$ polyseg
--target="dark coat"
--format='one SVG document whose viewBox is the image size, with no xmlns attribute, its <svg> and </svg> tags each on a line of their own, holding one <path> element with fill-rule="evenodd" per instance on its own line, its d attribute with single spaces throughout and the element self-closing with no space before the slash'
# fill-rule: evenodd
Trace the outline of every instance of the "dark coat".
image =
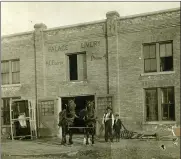
<svg viewBox="0 0 181 159">
<path fill-rule="evenodd" d="M 121 129 L 122 127 L 122 123 L 120 119 L 119 120 L 118 118 L 117 123 L 115 119 L 114 122 L 113 129 L 116 131 Z"/>
</svg>

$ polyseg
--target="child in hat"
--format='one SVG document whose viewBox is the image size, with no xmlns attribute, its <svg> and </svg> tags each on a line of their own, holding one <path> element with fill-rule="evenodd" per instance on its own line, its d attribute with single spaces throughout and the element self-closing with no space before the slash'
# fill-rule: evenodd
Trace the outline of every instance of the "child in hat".
<svg viewBox="0 0 181 159">
<path fill-rule="evenodd" d="M 113 128 L 116 140 L 116 142 L 119 142 L 120 140 L 120 131 L 122 127 L 122 123 L 120 119 L 119 118 L 119 114 L 115 114 L 115 118 Z"/>
</svg>

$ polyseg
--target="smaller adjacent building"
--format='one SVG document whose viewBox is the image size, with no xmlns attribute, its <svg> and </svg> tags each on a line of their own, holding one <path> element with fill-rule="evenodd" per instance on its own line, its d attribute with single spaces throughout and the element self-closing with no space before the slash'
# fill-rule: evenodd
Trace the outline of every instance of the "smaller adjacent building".
<svg viewBox="0 0 181 159">
<path fill-rule="evenodd" d="M 39 136 L 54 136 L 58 134 L 58 114 L 70 98 L 74 98 L 77 106 L 76 111 L 79 112 L 85 105 L 86 100 L 95 100 L 96 110 L 98 118 L 96 130 L 97 136 L 101 133 L 99 130 L 104 111 L 108 105 L 112 107 L 114 112 L 118 112 L 125 125 L 130 130 L 137 131 L 143 131 L 156 130 L 160 125 L 165 126 L 180 125 L 180 9 L 175 9 L 125 17 L 120 17 L 117 12 L 107 12 L 105 20 L 69 26 L 47 29 L 46 25 L 42 24 L 35 24 L 34 31 L 1 37 L 2 48 L 1 63 L 1 75 L 2 83 L 1 87 L 2 101 L 2 107 L 1 126 L 7 133 L 10 129 L 10 104 L 13 99 L 24 99 L 29 100 L 36 111 L 37 127 Z M 81 121 L 75 121 L 75 126 L 82 126 Z M 81 130 L 75 130 L 75 133 L 82 133 Z"/>
</svg>

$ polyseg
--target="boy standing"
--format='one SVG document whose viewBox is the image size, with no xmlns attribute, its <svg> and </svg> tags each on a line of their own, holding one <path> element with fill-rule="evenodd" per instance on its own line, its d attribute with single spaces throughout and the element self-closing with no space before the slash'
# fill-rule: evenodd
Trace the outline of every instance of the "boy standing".
<svg viewBox="0 0 181 159">
<path fill-rule="evenodd" d="M 120 119 L 119 118 L 119 114 L 115 114 L 115 118 L 113 127 L 116 139 L 116 142 L 119 142 L 120 140 L 120 131 L 122 127 L 122 123 Z"/>
</svg>

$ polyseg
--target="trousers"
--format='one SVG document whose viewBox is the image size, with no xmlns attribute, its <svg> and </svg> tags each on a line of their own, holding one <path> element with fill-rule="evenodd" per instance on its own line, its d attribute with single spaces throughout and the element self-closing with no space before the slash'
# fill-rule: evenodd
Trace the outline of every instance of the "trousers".
<svg viewBox="0 0 181 159">
<path fill-rule="evenodd" d="M 105 140 L 107 143 L 109 138 L 111 142 L 113 141 L 112 130 L 112 124 L 111 120 L 109 120 L 105 122 Z"/>
</svg>

